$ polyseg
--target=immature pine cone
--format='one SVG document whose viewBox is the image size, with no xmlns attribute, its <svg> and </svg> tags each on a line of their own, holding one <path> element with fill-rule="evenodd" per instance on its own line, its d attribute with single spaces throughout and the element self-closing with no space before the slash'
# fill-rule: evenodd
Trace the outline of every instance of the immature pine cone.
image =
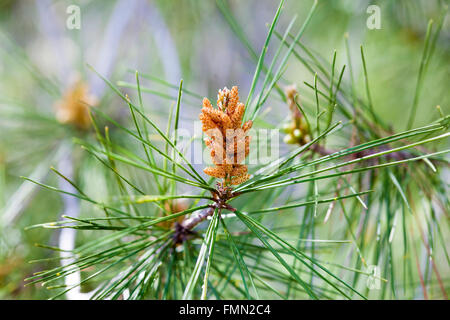
<svg viewBox="0 0 450 320">
<path fill-rule="evenodd" d="M 74 125 L 78 128 L 84 130 L 88 129 L 90 125 L 89 109 L 89 105 L 94 105 L 98 102 L 96 98 L 89 93 L 88 85 L 81 80 L 77 80 L 64 94 L 61 100 L 56 103 L 56 118 L 61 123 Z"/>
<path fill-rule="evenodd" d="M 202 111 L 199 117 L 202 122 L 202 129 L 210 138 L 205 140 L 206 145 L 210 148 L 212 161 L 216 166 L 204 168 L 204 172 L 208 175 L 218 178 L 224 179 L 224 185 L 235 185 L 240 184 L 248 180 L 250 176 L 247 172 L 248 170 L 247 165 L 241 163 L 248 156 L 249 152 L 250 136 L 245 135 L 252 126 L 252 120 L 245 122 L 242 126 L 242 119 L 245 109 L 244 103 L 239 102 L 238 87 L 234 85 L 231 90 L 226 88 L 219 90 L 216 110 L 207 98 L 203 98 L 203 106 Z"/>
<path fill-rule="evenodd" d="M 285 90 L 288 104 L 291 111 L 292 117 L 289 123 L 288 123 L 283 126 L 283 131 L 287 134 L 284 138 L 284 142 L 289 144 L 293 144 L 304 145 L 311 141 L 311 136 L 310 129 L 307 122 L 305 118 L 297 106 L 298 93 L 295 85 L 289 85 Z"/>
</svg>

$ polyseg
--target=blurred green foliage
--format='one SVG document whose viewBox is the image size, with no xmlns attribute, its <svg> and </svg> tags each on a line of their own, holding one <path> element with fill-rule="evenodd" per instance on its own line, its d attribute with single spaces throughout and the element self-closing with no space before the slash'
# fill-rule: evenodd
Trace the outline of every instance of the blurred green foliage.
<svg viewBox="0 0 450 320">
<path fill-rule="evenodd" d="M 65 85 L 55 80 L 59 71 L 56 65 L 62 61 L 67 62 L 71 69 L 88 78 L 85 62 L 93 63 L 97 42 L 101 42 L 113 8 L 112 1 L 80 1 L 82 20 L 81 30 L 67 30 L 64 25 L 66 16 L 65 9 L 71 1 L 61 0 L 51 2 L 51 9 L 58 20 L 54 32 L 61 34 L 59 38 L 48 32 L 39 19 L 36 5 L 30 1 L 1 0 L 0 5 L 0 35 L 6 37 L 8 41 L 1 40 L 0 63 L 0 209 L 24 181 L 19 176 L 29 176 L 53 149 L 55 140 L 80 135 L 74 130 L 60 127 L 54 120 L 54 104 L 65 89 Z M 337 50 L 337 71 L 346 63 L 344 35 L 348 34 L 354 61 L 359 61 L 359 44 L 364 45 L 373 102 L 377 114 L 396 130 L 403 130 L 407 123 L 407 112 L 412 105 L 428 20 L 437 20 L 446 1 L 379 1 L 323 0 L 302 41 L 307 46 L 330 62 L 332 58 L 333 50 Z M 136 69 L 170 78 L 169 70 L 164 67 L 165 54 L 158 45 L 158 35 L 169 33 L 175 45 L 175 60 L 165 63 L 180 66 L 180 74 L 189 88 L 206 96 L 214 96 L 218 88 L 239 84 L 241 92 L 248 92 L 255 63 L 249 53 L 230 28 L 215 2 L 205 0 L 171 1 L 147 1 L 157 10 L 163 24 L 148 26 L 149 20 L 136 10 L 132 14 L 140 19 L 127 27 L 118 47 L 118 57 L 112 68 L 112 79 L 117 80 L 129 77 L 127 68 Z M 24 286 L 23 279 L 35 272 L 49 267 L 56 262 L 28 264 L 29 260 L 50 257 L 50 251 L 35 247 L 35 243 L 55 245 L 56 233 L 39 229 L 24 231 L 25 227 L 47 221 L 57 220 L 63 207 L 59 194 L 37 189 L 30 197 L 30 201 L 13 225 L 0 233 L 0 299 L 45 299 L 52 293 L 41 289 L 40 285 Z M 447 16 L 426 76 L 419 102 L 415 126 L 425 125 L 441 117 L 434 106 L 440 105 L 444 114 L 450 113 L 450 22 Z M 263 0 L 240 1 L 229 0 L 230 8 L 248 36 L 253 49 L 259 53 L 268 29 L 266 24 L 270 22 L 277 7 L 277 1 Z M 278 29 L 283 31 L 294 14 L 298 15 L 297 24 L 304 20 L 313 1 L 288 1 Z M 80 173 L 75 178 L 94 192 L 101 193 L 102 187 L 109 182 L 99 179 L 96 186 L 88 176 L 100 167 L 91 160 L 79 160 Z M 381 30 L 369 30 L 366 26 L 367 8 L 371 3 L 381 6 Z M 291 62 L 284 78 L 296 80 L 305 75 L 305 81 L 312 83 L 313 79 L 298 62 Z M 116 119 L 124 120 L 110 91 L 101 97 L 101 108 L 112 113 Z M 150 97 L 155 118 L 164 122 L 167 103 L 157 97 Z M 365 91 L 361 63 L 354 64 L 356 91 Z M 448 266 L 444 264 L 442 272 L 447 284 L 450 275 Z M 284 119 L 286 114 L 276 114 L 270 120 L 275 123 Z M 57 178 L 50 174 L 46 184 L 57 185 Z M 23 114 L 17 109 L 10 112 L 12 103 L 23 106 Z M 55 54 L 56 46 L 63 48 L 67 56 Z M 120 139 L 120 133 L 112 132 L 114 139 Z M 95 132 L 88 132 L 88 138 L 94 138 Z M 274 47 L 269 49 L 268 55 L 274 55 Z M 303 84 L 298 92 L 308 91 Z M 290 220 L 283 220 L 282 226 L 288 225 Z M 83 232 L 77 241 L 83 242 Z M 73 74 L 64 74 L 69 79 Z M 196 114 L 187 117 L 196 118 Z"/>
</svg>

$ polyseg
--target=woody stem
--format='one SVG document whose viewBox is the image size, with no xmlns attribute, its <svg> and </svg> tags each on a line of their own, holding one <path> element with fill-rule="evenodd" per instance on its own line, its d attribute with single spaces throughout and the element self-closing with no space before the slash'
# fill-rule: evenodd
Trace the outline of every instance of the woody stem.
<svg viewBox="0 0 450 320">
<path fill-rule="evenodd" d="M 211 207 L 205 210 L 199 212 L 182 221 L 181 226 L 186 230 L 191 230 L 197 225 L 203 221 L 207 219 L 208 216 L 212 216 L 213 215 L 216 208 L 216 206 L 211 206 Z"/>
</svg>

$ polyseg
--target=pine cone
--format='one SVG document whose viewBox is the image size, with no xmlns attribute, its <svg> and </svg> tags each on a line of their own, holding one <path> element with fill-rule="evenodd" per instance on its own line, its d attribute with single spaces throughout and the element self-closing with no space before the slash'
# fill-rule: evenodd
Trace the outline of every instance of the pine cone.
<svg viewBox="0 0 450 320">
<path fill-rule="evenodd" d="M 225 88 L 218 91 L 217 109 L 213 108 L 211 102 L 206 98 L 203 99 L 203 107 L 199 117 L 202 123 L 202 130 L 208 135 L 209 139 L 205 139 L 205 143 L 211 150 L 211 157 L 215 166 L 205 168 L 204 172 L 208 175 L 218 178 L 224 179 L 224 185 L 235 185 L 240 184 L 246 181 L 250 178 L 248 171 L 247 165 L 241 163 L 248 156 L 250 149 L 250 136 L 245 135 L 252 128 L 252 120 L 245 122 L 242 126 L 242 120 L 245 110 L 245 105 L 239 101 L 238 86 L 233 86 L 231 90 Z"/>
</svg>

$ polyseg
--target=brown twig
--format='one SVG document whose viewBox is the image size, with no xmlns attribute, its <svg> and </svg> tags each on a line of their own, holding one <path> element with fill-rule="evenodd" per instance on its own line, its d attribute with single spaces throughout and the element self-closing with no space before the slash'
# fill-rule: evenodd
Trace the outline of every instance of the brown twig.
<svg viewBox="0 0 450 320">
<path fill-rule="evenodd" d="M 195 234 L 192 230 L 193 228 L 214 214 L 215 210 L 221 210 L 225 209 L 233 212 L 237 210 L 226 202 L 240 194 L 232 191 L 232 188 L 226 186 L 222 183 L 217 183 L 217 189 L 212 192 L 213 196 L 213 202 L 208 208 L 197 213 L 192 215 L 184 220 L 180 223 L 176 223 L 175 226 L 174 243 L 177 244 L 181 243 L 187 240 L 189 236 Z"/>
</svg>

